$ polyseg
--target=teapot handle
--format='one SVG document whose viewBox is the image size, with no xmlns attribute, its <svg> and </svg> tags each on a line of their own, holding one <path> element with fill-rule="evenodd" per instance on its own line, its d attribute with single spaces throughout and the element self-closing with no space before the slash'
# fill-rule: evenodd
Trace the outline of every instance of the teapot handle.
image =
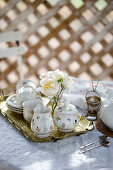
<svg viewBox="0 0 113 170">
<path fill-rule="evenodd" d="M 101 98 L 98 92 L 94 91 L 88 91 L 86 94 L 85 98 L 87 98 L 89 93 L 92 93 L 93 92 L 97 94 L 99 98 Z"/>
</svg>

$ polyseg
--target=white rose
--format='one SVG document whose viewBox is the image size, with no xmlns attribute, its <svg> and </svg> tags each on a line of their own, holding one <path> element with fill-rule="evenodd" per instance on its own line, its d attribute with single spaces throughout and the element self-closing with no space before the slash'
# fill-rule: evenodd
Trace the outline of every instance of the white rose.
<svg viewBox="0 0 113 170">
<path fill-rule="evenodd" d="M 71 89 L 72 85 L 72 79 L 69 77 L 63 80 L 63 84 L 66 90 L 69 91 Z"/>
<path fill-rule="evenodd" d="M 59 79 L 65 77 L 65 74 L 68 74 L 61 71 L 58 69 L 54 71 L 55 78 Z"/>
<path fill-rule="evenodd" d="M 46 73 L 42 73 L 39 77 L 40 79 L 47 78 L 47 74 Z"/>
<path fill-rule="evenodd" d="M 44 78 L 53 79 L 54 75 L 54 71 L 49 71 L 46 73 L 42 73 L 39 78 L 42 80 Z"/>
<path fill-rule="evenodd" d="M 63 72 L 58 69 L 54 71 L 54 76 L 56 80 L 56 81 L 60 79 L 61 79 L 64 81 L 62 82 L 65 88 L 65 89 L 69 91 L 70 88 L 72 83 L 72 79 L 68 76 L 68 74 Z"/>
<path fill-rule="evenodd" d="M 68 74 L 63 72 L 58 69 L 54 71 L 49 71 L 46 73 L 40 75 L 40 78 L 43 83 L 42 79 L 43 80 L 44 78 L 44 83 L 46 81 L 47 83 L 47 80 L 50 81 L 50 80 L 55 83 L 52 84 L 56 85 L 56 89 L 55 87 L 56 90 L 57 91 L 58 87 L 58 80 L 61 80 L 63 87 L 64 85 L 65 90 L 69 91 L 71 87 L 72 81 L 70 77 L 69 78 Z M 51 89 L 52 91 L 55 91 L 55 90 L 53 90 L 52 89 L 52 88 L 49 89 L 48 87 L 49 91 L 50 94 Z M 52 82 L 49 82 L 49 85 L 51 86 L 50 83 Z M 59 86 L 61 85 L 59 81 Z M 59 87 L 59 91 L 61 88 Z M 45 90 L 43 90 L 44 92 L 45 94 Z M 47 93 L 47 90 L 46 91 Z"/>
<path fill-rule="evenodd" d="M 59 92 L 60 88 L 59 83 L 55 81 L 52 79 L 45 78 L 41 80 L 40 83 L 40 84 L 42 87 L 41 91 L 44 95 L 53 97 L 54 96 Z"/>
</svg>

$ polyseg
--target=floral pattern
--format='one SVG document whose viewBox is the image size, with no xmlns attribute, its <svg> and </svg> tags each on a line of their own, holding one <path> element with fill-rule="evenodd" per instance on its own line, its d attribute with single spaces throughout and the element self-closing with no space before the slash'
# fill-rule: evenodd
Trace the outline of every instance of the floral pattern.
<svg viewBox="0 0 113 170">
<path fill-rule="evenodd" d="M 62 127 L 65 128 L 65 123 L 64 124 L 63 122 Z"/>
<path fill-rule="evenodd" d="M 74 127 L 77 123 L 77 120 L 75 120 L 75 123 L 74 121 L 73 125 Z"/>
<path fill-rule="evenodd" d="M 33 111 L 32 109 L 31 114 L 34 114 L 34 110 Z"/>
<path fill-rule="evenodd" d="M 66 119 L 69 121 L 71 121 L 71 118 Z"/>
<path fill-rule="evenodd" d="M 62 119 L 59 117 L 56 118 L 57 122 L 58 121 Z"/>
<path fill-rule="evenodd" d="M 52 124 L 50 127 L 51 131 L 53 128 Z"/>
<path fill-rule="evenodd" d="M 38 115 L 37 119 L 41 118 L 39 117 Z"/>
<path fill-rule="evenodd" d="M 38 127 L 35 129 L 39 132 L 40 132 L 40 128 Z"/>
<path fill-rule="evenodd" d="M 75 120 L 75 125 L 77 122 L 77 120 Z"/>
</svg>

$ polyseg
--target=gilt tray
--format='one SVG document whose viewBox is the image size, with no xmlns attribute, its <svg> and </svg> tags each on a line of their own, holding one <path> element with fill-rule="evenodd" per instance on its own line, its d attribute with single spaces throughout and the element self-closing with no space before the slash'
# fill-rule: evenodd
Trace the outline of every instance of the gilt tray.
<svg viewBox="0 0 113 170">
<path fill-rule="evenodd" d="M 49 137 L 44 138 L 40 138 L 36 137 L 30 127 L 30 124 L 29 124 L 24 120 L 23 115 L 19 114 L 8 109 L 6 105 L 6 100 L 7 96 L 0 96 L 0 114 L 4 116 L 12 125 L 19 130 L 21 134 L 22 134 L 28 139 L 33 142 L 54 142 L 58 140 L 66 138 L 72 136 L 81 135 L 79 134 L 84 134 L 93 129 L 94 128 L 93 123 L 89 121 L 82 115 L 78 115 L 79 119 L 79 124 L 75 129 L 73 132 L 66 133 L 58 131 L 57 127 L 54 127 L 54 129 L 51 133 Z"/>
</svg>

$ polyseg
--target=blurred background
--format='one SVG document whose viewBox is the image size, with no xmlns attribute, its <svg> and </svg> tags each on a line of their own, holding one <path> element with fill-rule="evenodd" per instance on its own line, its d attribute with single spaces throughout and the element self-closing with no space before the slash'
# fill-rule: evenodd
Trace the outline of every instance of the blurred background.
<svg viewBox="0 0 113 170">
<path fill-rule="evenodd" d="M 113 0 L 47 0 L 0 0 L 0 33 L 12 31 L 22 31 L 23 39 L 21 43 L 25 50 L 25 54 L 23 56 L 23 66 L 22 71 L 25 79 L 30 79 L 34 81 L 38 84 L 39 82 L 39 76 L 40 74 L 49 70 L 54 70 L 58 68 L 72 76 L 87 80 L 100 80 L 113 81 Z M 0 59 L 0 86 L 1 88 L 16 84 L 19 79 L 19 76 L 17 68 L 17 56 L 12 56 L 7 59 Z M 11 43 L 0 43 L 0 48 L 5 48 L 13 46 Z"/>
</svg>

